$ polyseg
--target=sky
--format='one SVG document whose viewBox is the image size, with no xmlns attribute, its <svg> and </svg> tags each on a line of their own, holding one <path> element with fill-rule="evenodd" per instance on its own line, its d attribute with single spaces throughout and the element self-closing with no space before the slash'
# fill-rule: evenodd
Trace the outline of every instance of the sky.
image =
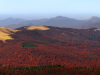
<svg viewBox="0 0 100 75">
<path fill-rule="evenodd" d="M 37 19 L 48 18 L 59 16 L 63 16 L 71 18 L 80 19 L 87 19 L 93 16 L 95 16 L 100 17 L 100 0 L 0 0 L 0 20 L 3 19 L 11 17 L 14 18 L 21 18 L 29 20 L 33 19 Z"/>
</svg>

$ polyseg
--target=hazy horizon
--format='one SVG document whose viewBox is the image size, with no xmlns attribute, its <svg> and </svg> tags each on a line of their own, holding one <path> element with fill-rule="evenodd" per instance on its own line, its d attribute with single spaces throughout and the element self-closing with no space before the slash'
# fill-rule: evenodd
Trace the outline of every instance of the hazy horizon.
<svg viewBox="0 0 100 75">
<path fill-rule="evenodd" d="M 49 1 L 45 0 L 41 0 L 43 1 L 37 0 L 0 0 L 0 20 L 5 19 L 10 17 L 15 18 L 20 18 L 28 20 L 40 19 L 45 18 L 50 18 L 58 16 L 63 16 L 76 19 L 79 20 L 85 20 L 93 16 L 95 16 L 100 17 L 100 10 L 98 9 L 100 6 L 100 0 L 95 0 L 97 1 L 91 0 L 47 0 Z"/>
<path fill-rule="evenodd" d="M 1 15 L 0 20 L 3 20 L 9 18 L 18 18 L 26 20 L 34 20 L 45 19 L 46 18 L 47 19 L 54 18 L 58 16 L 66 17 L 78 20 L 86 20 L 94 16 L 95 15 L 91 16 L 86 16 L 88 17 L 82 16 L 81 18 L 81 14 L 79 17 L 78 15 L 76 19 L 75 15 L 73 16 L 68 16 L 56 15 L 52 16 L 54 15 L 50 16 L 41 16 L 43 15 L 39 16 L 31 16 L 33 15 L 26 16 L 22 16 L 18 15 L 20 16 L 13 15 L 13 16 L 8 15 L 4 16 L 6 15 L 2 16 Z M 96 16 L 94 17 L 98 17 L 100 16 Z"/>
</svg>

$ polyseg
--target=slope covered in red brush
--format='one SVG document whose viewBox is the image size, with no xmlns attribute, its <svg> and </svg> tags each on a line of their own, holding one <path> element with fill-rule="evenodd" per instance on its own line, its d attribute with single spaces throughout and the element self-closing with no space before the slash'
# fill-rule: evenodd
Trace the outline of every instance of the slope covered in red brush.
<svg viewBox="0 0 100 75">
<path fill-rule="evenodd" d="M 45 30 L 43 29 L 39 30 L 37 27 L 35 30 L 32 30 L 31 27 L 29 31 L 28 27 L 26 27 L 18 28 L 16 33 L 12 34 L 9 35 L 13 38 L 15 39 L 11 40 L 6 40 L 6 43 L 2 43 L 4 42 L 0 41 L 0 61 L 1 65 L 6 66 L 12 66 L 10 67 L 17 66 L 32 66 L 49 65 L 53 65 L 58 64 L 72 66 L 85 66 L 90 67 L 99 66 L 100 68 L 100 31 L 96 30 L 92 28 L 93 29 L 80 29 L 62 28 L 48 26 L 49 29 Z"/>
</svg>

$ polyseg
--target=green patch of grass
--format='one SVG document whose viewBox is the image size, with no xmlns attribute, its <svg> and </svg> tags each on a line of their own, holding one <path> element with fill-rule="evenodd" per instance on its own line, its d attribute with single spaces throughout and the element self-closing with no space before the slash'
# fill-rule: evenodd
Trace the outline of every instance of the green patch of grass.
<svg viewBox="0 0 100 75">
<path fill-rule="evenodd" d="M 40 70 L 40 68 L 35 66 L 31 66 L 30 69 L 33 70 Z"/>
<path fill-rule="evenodd" d="M 28 70 L 26 71 L 31 70 L 38 71 L 50 69 L 59 68 L 63 67 L 65 66 L 57 65 L 50 65 L 46 66 L 36 66 L 24 67 L 17 67 L 13 68 L 7 67 L 9 68 L 3 67 L 3 69 L 10 70 L 15 70 L 13 71 L 17 70 L 24 71 Z M 72 67 L 71 68 L 71 69 L 75 69 L 84 70 L 84 69 L 91 70 L 100 70 L 100 67 L 92 67 L 90 68 L 85 66 L 85 67 L 80 66 L 76 67 L 74 66 Z"/>
<path fill-rule="evenodd" d="M 51 65 L 47 66 L 36 66 L 24 67 L 19 67 L 13 68 L 7 67 L 9 68 L 3 67 L 4 69 L 13 70 L 37 70 L 46 69 L 50 69 L 54 68 L 63 67 L 60 65 Z"/>
<path fill-rule="evenodd" d="M 31 42 L 34 43 L 46 45 L 48 43 L 38 42 Z"/>
<path fill-rule="evenodd" d="M 3 69 L 8 69 L 5 67 L 3 67 Z"/>
<path fill-rule="evenodd" d="M 36 46 L 30 43 L 22 43 L 22 47 L 36 47 Z"/>
<path fill-rule="evenodd" d="M 31 43 L 33 43 L 46 45 L 48 43 L 38 42 L 25 42 L 27 43 L 22 43 L 22 47 L 37 47 Z"/>
<path fill-rule="evenodd" d="M 48 69 L 52 68 L 63 67 L 60 65 L 49 65 L 47 66 L 41 66 L 39 67 L 46 69 L 44 68 Z"/>
<path fill-rule="evenodd" d="M 92 59 L 98 59 L 94 57 L 85 57 L 86 60 L 90 59 L 94 60 Z"/>
</svg>

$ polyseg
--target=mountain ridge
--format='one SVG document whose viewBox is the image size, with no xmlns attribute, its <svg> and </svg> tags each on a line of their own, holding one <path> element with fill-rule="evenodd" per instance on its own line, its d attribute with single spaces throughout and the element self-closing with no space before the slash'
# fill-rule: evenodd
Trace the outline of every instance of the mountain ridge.
<svg viewBox="0 0 100 75">
<path fill-rule="evenodd" d="M 32 25 L 30 26 L 36 25 L 40 25 L 51 26 L 62 27 L 71 28 L 86 29 L 86 27 L 89 28 L 94 27 L 90 25 L 93 25 L 93 23 L 95 28 L 95 23 L 96 23 L 100 22 L 100 18 L 98 17 L 96 17 L 94 16 L 87 20 L 77 20 L 75 19 L 62 16 L 56 16 L 58 17 L 54 17 L 49 19 L 45 18 L 46 19 L 32 20 L 26 20 L 20 19 L 16 18 L 18 19 L 8 18 L 9 19 L 13 19 L 14 21 L 13 21 L 11 26 L 11 23 L 7 22 L 4 22 L 9 25 L 4 26 L 4 27 L 12 29 L 14 29 L 24 26 L 29 26 Z M 1 22 L 0 20 L 1 24 L 0 25 L 2 25 L 2 23 L 4 20 Z M 13 22 L 15 21 L 15 23 Z"/>
</svg>

